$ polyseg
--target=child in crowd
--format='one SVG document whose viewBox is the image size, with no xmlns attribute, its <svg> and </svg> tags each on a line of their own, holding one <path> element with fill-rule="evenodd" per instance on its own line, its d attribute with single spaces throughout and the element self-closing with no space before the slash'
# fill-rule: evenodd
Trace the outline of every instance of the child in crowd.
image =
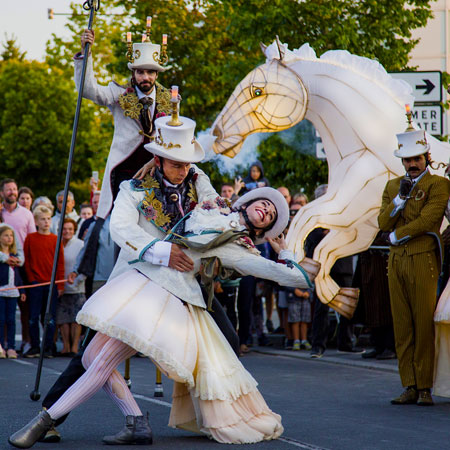
<svg viewBox="0 0 450 450">
<path fill-rule="evenodd" d="M 25 302 L 25 295 L 23 290 L 19 291 L 16 287 L 22 284 L 18 266 L 11 267 L 7 262 L 0 262 L 0 358 L 5 358 L 16 359 L 17 355 L 15 348 L 15 334 L 16 330 L 15 323 L 15 314 L 18 299 Z M 0 251 L 9 257 L 18 257 L 14 233 L 13 229 L 7 225 L 0 225 Z M 5 324 L 7 332 L 7 351 L 5 351 L 4 332 Z"/>
<path fill-rule="evenodd" d="M 24 246 L 25 262 L 25 269 L 29 284 L 35 284 L 50 282 L 54 257 L 56 246 L 57 237 L 50 232 L 51 220 L 51 211 L 48 207 L 41 205 L 35 208 L 33 213 L 38 231 L 27 235 Z M 28 297 L 30 313 L 29 328 L 30 328 L 31 348 L 23 355 L 29 358 L 38 357 L 40 352 L 39 343 L 40 343 L 39 332 L 39 316 L 43 324 L 49 291 L 49 285 L 36 287 L 30 288 Z M 50 310 L 51 318 L 49 322 L 44 349 L 44 357 L 52 357 L 54 352 L 53 345 L 53 337 L 55 330 L 55 320 L 57 296 L 62 294 L 64 284 L 58 284 L 58 292 L 54 286 Z M 63 249 L 61 245 L 56 275 L 57 280 L 64 280 L 64 260 Z"/>
<path fill-rule="evenodd" d="M 292 350 L 297 351 L 303 349 L 310 350 L 311 346 L 307 339 L 308 326 L 312 319 L 311 314 L 311 310 L 312 290 L 295 288 L 286 288 L 286 294 L 288 305 L 288 320 L 293 340 L 293 345 Z"/>
</svg>

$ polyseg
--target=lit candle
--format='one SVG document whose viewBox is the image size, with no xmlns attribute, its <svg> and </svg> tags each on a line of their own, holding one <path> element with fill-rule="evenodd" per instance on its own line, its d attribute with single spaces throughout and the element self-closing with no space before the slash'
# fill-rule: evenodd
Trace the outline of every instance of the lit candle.
<svg viewBox="0 0 450 450">
<path fill-rule="evenodd" d="M 163 45 L 167 45 L 167 34 L 163 34 L 162 37 L 162 43 Z"/>
<path fill-rule="evenodd" d="M 411 110 L 410 109 L 410 105 L 408 104 L 405 105 L 406 113 L 409 114 Z"/>
<path fill-rule="evenodd" d="M 146 24 L 147 28 L 150 28 L 151 26 L 152 18 L 151 16 L 147 16 L 147 20 Z"/>
<path fill-rule="evenodd" d="M 127 32 L 127 43 L 131 43 L 132 41 L 132 36 L 131 32 Z"/>
<path fill-rule="evenodd" d="M 178 100 L 178 86 L 172 86 L 171 91 L 171 96 L 172 100 Z"/>
<path fill-rule="evenodd" d="M 146 33 L 142 34 L 142 42 L 145 42 L 147 37 Z"/>
</svg>

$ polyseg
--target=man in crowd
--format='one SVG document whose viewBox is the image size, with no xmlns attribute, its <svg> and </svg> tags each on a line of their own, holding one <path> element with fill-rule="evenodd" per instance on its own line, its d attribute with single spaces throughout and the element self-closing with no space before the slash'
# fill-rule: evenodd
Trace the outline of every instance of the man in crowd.
<svg viewBox="0 0 450 450">
<path fill-rule="evenodd" d="M 60 222 L 62 206 L 63 206 L 64 190 L 57 192 L 56 201 L 57 209 L 54 216 L 52 218 L 50 232 L 57 235 L 58 231 L 59 222 Z M 66 206 L 65 218 L 69 218 L 77 222 L 80 218 L 75 209 L 75 201 L 74 194 L 69 190 L 67 199 Z"/>
<path fill-rule="evenodd" d="M 283 186 L 280 187 L 276 189 L 283 195 L 283 196 L 288 204 L 289 206 L 291 203 L 291 199 L 292 201 L 291 195 L 288 188 Z"/>
<path fill-rule="evenodd" d="M 113 116 L 115 126 L 113 139 L 105 170 L 97 216 L 105 219 L 111 210 L 121 182 L 131 178 L 142 166 L 148 162 L 152 155 L 144 149 L 144 144 L 148 143 L 154 133 L 154 121 L 156 117 L 169 114 L 171 110 L 170 101 L 170 91 L 157 83 L 158 73 L 167 70 L 154 59 L 154 52 L 159 58 L 160 46 L 149 42 L 133 44 L 139 47 L 139 58 L 133 48 L 134 61 L 128 64 L 131 74 L 131 87 L 126 88 L 114 82 L 110 82 L 107 87 L 97 84 L 92 67 L 92 56 L 88 58 L 83 96 L 102 106 L 108 106 Z M 83 53 L 77 53 L 75 57 L 75 81 L 77 90 L 80 84 L 83 58 Z M 94 32 L 90 30 L 84 30 L 81 37 L 82 52 L 87 44 L 94 45 Z"/>
<path fill-rule="evenodd" d="M 390 180 L 385 187 L 378 222 L 390 245 L 390 251 L 388 267 L 389 288 L 394 326 L 395 342 L 402 385 L 406 388 L 400 396 L 391 400 L 391 404 L 411 404 L 416 403 L 423 406 L 432 405 L 433 401 L 430 391 L 433 384 L 434 358 L 434 329 L 433 316 L 436 304 L 437 284 L 441 266 L 440 256 L 441 242 L 439 231 L 450 194 L 450 181 L 442 177 L 430 174 L 427 168 L 430 161 L 430 150 L 425 131 L 419 130 L 397 134 L 399 145 L 394 154 L 401 159 L 406 172 L 405 176 Z"/>
<path fill-rule="evenodd" d="M 93 213 L 91 217 L 87 219 L 81 224 L 78 236 L 80 239 L 84 240 L 85 238 L 86 233 L 91 224 L 96 221 L 97 217 L 97 212 L 100 199 L 100 196 L 101 192 L 97 190 L 96 189 L 92 195 L 91 205 Z"/>
<path fill-rule="evenodd" d="M 3 200 L 2 218 L 4 222 L 12 227 L 16 233 L 22 248 L 26 237 L 30 233 L 36 232 L 36 227 L 32 213 L 27 209 L 19 205 L 17 201 L 18 197 L 18 186 L 14 179 L 8 178 L 1 181 L 1 189 Z"/>
</svg>

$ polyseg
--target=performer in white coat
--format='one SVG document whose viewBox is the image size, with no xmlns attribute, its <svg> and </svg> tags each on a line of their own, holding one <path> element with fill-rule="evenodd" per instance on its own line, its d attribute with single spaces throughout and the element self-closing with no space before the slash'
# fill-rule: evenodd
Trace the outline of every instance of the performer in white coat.
<svg viewBox="0 0 450 450">
<path fill-rule="evenodd" d="M 102 106 L 107 106 L 113 115 L 114 123 L 114 134 L 104 173 L 99 206 L 97 212 L 97 217 L 106 218 L 111 210 L 121 182 L 131 178 L 150 158 L 143 145 L 149 142 L 149 136 L 154 134 L 154 122 L 156 118 L 170 114 L 170 91 L 156 81 L 160 72 L 164 72 L 169 67 L 161 65 L 158 61 L 160 56 L 160 45 L 149 42 L 133 43 L 134 60 L 127 65 L 132 73 L 131 86 L 122 86 L 113 81 L 106 86 L 98 84 L 93 71 L 93 57 L 89 55 L 86 67 L 86 73 L 83 96 Z M 83 53 L 77 53 L 74 58 L 75 78 L 75 83 L 78 90 L 80 84 L 83 61 Z M 94 31 L 86 29 L 81 36 L 82 51 L 88 42 L 92 47 L 94 41 Z"/>
<path fill-rule="evenodd" d="M 130 426 L 117 436 L 107 437 L 103 441 L 118 443 L 118 437 L 132 434 L 134 443 L 152 443 L 151 428 L 115 367 L 138 351 L 150 357 L 175 383 L 169 425 L 200 432 L 222 443 L 250 443 L 277 438 L 282 432 L 281 417 L 270 410 L 258 390 L 256 381 L 244 368 L 206 309 L 206 305 L 195 277 L 202 263 L 208 271 L 218 261 L 223 268 L 236 270 L 239 274 L 271 279 L 282 285 L 306 288 L 312 283 L 279 236 L 287 225 L 289 214 L 287 204 L 279 192 L 271 188 L 255 189 L 239 199 L 232 211 L 222 198 L 201 200 L 178 224 L 172 225 L 166 238 L 164 231 L 171 219 L 165 216 L 157 192 L 160 186 L 156 178 L 148 177 L 143 181 L 123 181 L 111 218 L 111 234 L 121 248 L 119 260 L 109 282 L 85 303 L 77 318 L 80 323 L 98 331 L 86 350 L 83 359 L 87 372 L 47 411 L 43 411 L 25 427 L 10 437 L 9 442 L 17 447 L 28 448 L 59 418 L 89 398 L 102 387 L 120 402 Z M 159 137 L 148 145 L 159 165 L 177 162 L 181 165 L 204 158 L 203 148 L 194 139 L 195 122 L 181 116 L 183 124 L 176 127 L 170 125 L 169 117 L 155 121 Z M 193 270 L 182 272 L 154 261 L 166 245 L 172 246 L 174 242 L 187 246 L 186 254 L 193 260 Z M 259 256 L 249 235 L 258 243 L 268 238 L 280 250 L 279 257 L 285 263 L 276 263 Z M 190 197 L 197 203 L 197 193 L 193 190 Z"/>
</svg>

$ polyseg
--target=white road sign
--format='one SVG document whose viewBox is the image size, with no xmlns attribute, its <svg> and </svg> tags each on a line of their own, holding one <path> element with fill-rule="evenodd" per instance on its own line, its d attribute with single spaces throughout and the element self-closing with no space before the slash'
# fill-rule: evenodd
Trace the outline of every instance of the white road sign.
<svg viewBox="0 0 450 450">
<path fill-rule="evenodd" d="M 442 101 L 442 75 L 440 71 L 417 71 L 415 72 L 396 72 L 390 73 L 393 77 L 401 79 L 407 82 L 413 88 L 413 94 L 415 98 L 415 102 L 429 102 L 434 103 Z"/>
<path fill-rule="evenodd" d="M 443 135 L 442 124 L 442 110 L 441 106 L 437 105 L 433 105 L 431 106 L 414 106 L 412 110 L 412 117 L 414 122 L 422 129 L 426 131 L 432 135 Z"/>
</svg>

